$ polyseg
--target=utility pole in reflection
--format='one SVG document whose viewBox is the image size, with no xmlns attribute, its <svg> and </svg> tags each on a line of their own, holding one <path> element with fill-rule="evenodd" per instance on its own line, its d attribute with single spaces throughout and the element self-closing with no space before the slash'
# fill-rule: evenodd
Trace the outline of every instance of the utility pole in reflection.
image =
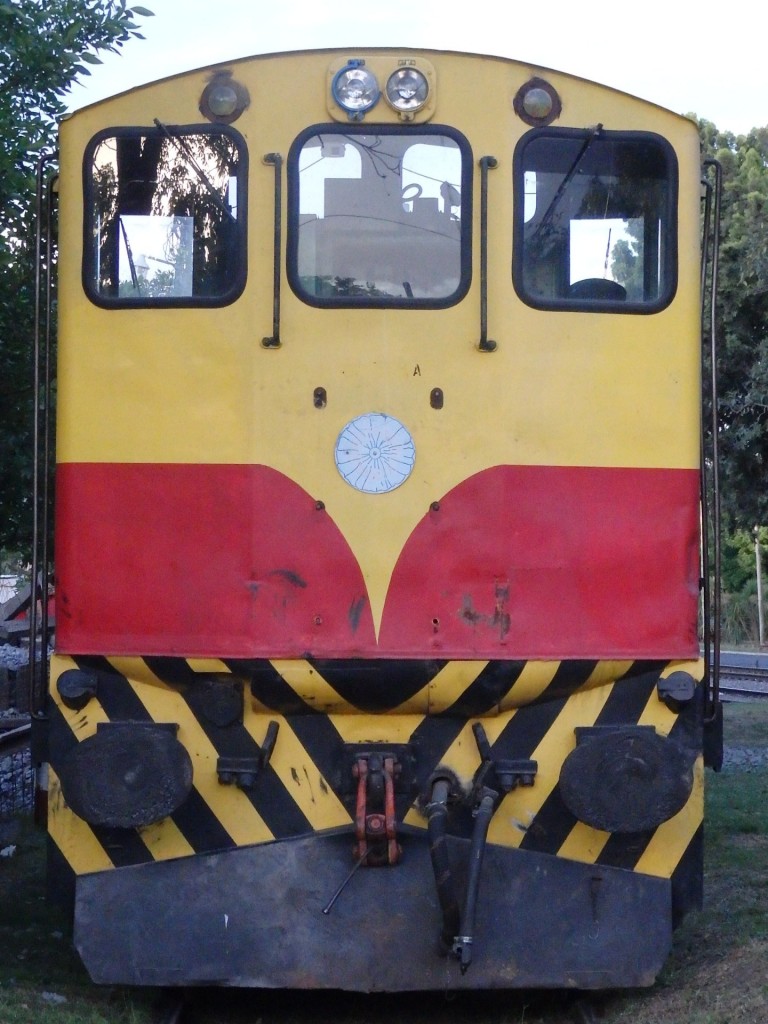
<svg viewBox="0 0 768 1024">
<path fill-rule="evenodd" d="M 756 575 L 759 642 L 761 647 L 764 643 L 764 615 L 763 604 L 762 581 L 761 550 L 760 545 L 759 526 L 754 526 Z"/>
</svg>

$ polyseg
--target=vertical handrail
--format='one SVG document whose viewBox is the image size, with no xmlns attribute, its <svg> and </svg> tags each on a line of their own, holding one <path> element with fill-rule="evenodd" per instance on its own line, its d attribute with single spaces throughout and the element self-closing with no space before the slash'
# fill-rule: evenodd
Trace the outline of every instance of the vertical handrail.
<svg viewBox="0 0 768 1024">
<path fill-rule="evenodd" d="M 705 665 L 708 682 L 707 706 L 705 710 L 705 721 L 713 721 L 717 715 L 720 687 L 721 615 L 721 510 L 717 364 L 718 360 L 717 315 L 717 289 L 719 270 L 720 210 L 722 191 L 722 165 L 715 159 L 704 160 L 704 167 L 713 169 L 715 177 L 714 189 L 706 182 L 708 192 L 706 206 L 705 218 L 702 269 L 702 320 L 705 312 L 704 305 L 706 297 L 706 270 L 710 229 L 712 254 L 710 280 L 709 337 L 711 421 L 712 494 L 708 497 L 706 485 L 702 488 L 703 499 L 709 503 L 703 506 L 704 528 L 704 549 L 708 547 L 707 526 L 707 511 L 710 504 L 713 536 L 711 564 L 707 554 L 703 560 L 705 603 Z M 706 472 L 706 465 L 702 424 L 702 478 Z M 706 594 L 711 585 L 709 601 Z M 710 585 L 710 570 L 713 579 Z"/>
<path fill-rule="evenodd" d="M 46 166 L 57 157 L 55 153 L 42 153 L 38 159 L 36 173 L 35 217 L 35 291 L 33 337 L 33 413 L 32 432 L 33 454 L 32 503 L 32 536 L 29 635 L 29 704 L 32 715 L 41 712 L 44 706 L 47 689 L 47 659 L 42 652 L 38 669 L 37 646 L 38 619 L 37 610 L 38 578 L 41 571 L 41 555 L 44 560 L 42 564 L 43 584 L 41 588 L 41 602 L 46 608 L 44 623 L 47 632 L 47 538 L 41 540 L 41 517 L 43 522 L 43 530 L 47 534 L 47 514 L 43 507 L 41 516 L 41 482 L 43 500 L 47 502 L 48 453 L 49 433 L 48 407 L 50 396 L 50 292 L 52 278 L 50 264 L 51 252 L 50 191 L 48 195 L 48 206 L 44 212 L 43 197 L 43 184 Z M 46 247 L 45 308 L 45 357 L 41 353 L 43 334 L 43 243 Z M 43 439 L 41 443 L 41 411 L 43 420 Z M 46 381 L 41 397 L 41 378 Z"/>
<path fill-rule="evenodd" d="M 700 506 L 701 558 L 702 630 L 704 670 L 704 677 L 708 682 L 711 677 L 711 597 L 710 574 L 711 566 L 709 532 L 709 493 L 706 468 L 707 454 L 705 439 L 705 422 L 703 414 L 700 426 Z M 712 184 L 704 178 L 702 184 L 704 191 L 704 201 L 701 254 L 700 282 L 702 346 L 702 373 L 701 388 L 702 410 L 706 385 L 704 378 L 705 364 L 703 357 L 705 308 L 707 276 L 709 260 L 711 229 Z"/>
<path fill-rule="evenodd" d="M 488 215 L 488 170 L 498 167 L 498 160 L 494 157 L 489 155 L 480 158 L 479 163 L 481 175 L 480 212 L 480 337 L 478 349 L 483 352 L 494 352 L 497 347 L 496 341 L 488 339 L 488 320 L 487 315 L 488 293 L 488 233 L 487 229 Z"/>
<path fill-rule="evenodd" d="M 53 303 L 53 264 L 54 198 L 57 176 L 53 175 L 48 181 L 47 200 L 45 215 L 45 277 L 44 290 L 45 322 L 42 383 L 43 399 L 42 462 L 40 473 L 42 484 L 40 533 L 41 541 L 42 586 L 41 591 L 41 675 L 39 693 L 42 698 L 47 691 L 47 647 L 49 620 L 48 609 L 48 574 L 50 562 L 49 539 L 50 532 L 51 432 L 52 335 L 53 323 L 52 307 Z"/>
<path fill-rule="evenodd" d="M 281 243 L 282 221 L 282 156 L 278 153 L 267 153 L 263 159 L 265 164 L 274 166 L 275 175 L 274 194 L 273 278 L 273 319 L 272 336 L 262 338 L 262 345 L 266 348 L 278 348 L 282 345 L 280 335 L 282 250 Z"/>
</svg>

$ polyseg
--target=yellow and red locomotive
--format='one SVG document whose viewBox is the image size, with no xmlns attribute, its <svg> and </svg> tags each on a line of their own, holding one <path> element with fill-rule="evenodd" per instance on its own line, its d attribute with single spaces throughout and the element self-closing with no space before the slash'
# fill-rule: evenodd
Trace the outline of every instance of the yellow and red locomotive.
<svg viewBox="0 0 768 1024">
<path fill-rule="evenodd" d="M 673 924 L 701 899 L 705 677 L 699 644 L 700 398 L 699 137 L 693 122 L 603 86 L 509 60 L 456 53 L 364 49 L 291 53 L 241 60 L 151 84 L 77 112 L 61 128 L 56 554 L 57 636 L 49 699 L 51 882 L 73 898 L 76 945 L 95 981 L 161 985 L 211 984 L 389 990 L 550 986 L 605 987 L 651 983 L 669 951 Z"/>
</svg>

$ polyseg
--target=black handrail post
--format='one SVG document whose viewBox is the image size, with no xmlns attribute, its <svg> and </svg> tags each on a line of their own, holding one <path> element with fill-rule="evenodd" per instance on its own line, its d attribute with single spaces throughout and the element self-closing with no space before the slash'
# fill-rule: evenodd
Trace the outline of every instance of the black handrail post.
<svg viewBox="0 0 768 1024">
<path fill-rule="evenodd" d="M 483 156 L 479 162 L 481 174 L 480 243 L 480 302 L 481 306 L 480 315 L 480 340 L 477 348 L 483 352 L 494 352 L 498 346 L 496 342 L 488 338 L 487 306 L 488 300 L 488 176 L 489 169 L 497 168 L 498 160 L 492 156 Z"/>
<path fill-rule="evenodd" d="M 272 336 L 262 338 L 262 345 L 266 348 L 277 348 L 281 347 L 280 328 L 281 300 L 281 276 L 282 250 L 281 241 L 282 219 L 282 172 L 283 157 L 278 153 L 266 153 L 263 159 L 265 164 L 274 166 L 275 172 L 274 201 L 274 229 L 273 246 L 274 258 L 273 281 L 273 327 Z"/>
<path fill-rule="evenodd" d="M 711 214 L 712 256 L 710 280 L 709 337 L 711 421 L 712 494 L 711 498 L 713 543 L 711 598 L 708 599 L 710 563 L 707 551 L 707 487 L 702 485 L 702 508 L 705 555 L 703 561 L 704 585 L 704 628 L 705 666 L 708 691 L 704 722 L 713 722 L 718 714 L 720 681 L 721 621 L 721 501 L 719 465 L 718 375 L 717 371 L 718 347 L 716 314 L 717 310 L 717 288 L 719 268 L 720 212 L 722 189 L 722 166 L 716 159 L 704 160 L 704 168 L 713 168 L 715 177 L 714 191 L 708 183 L 701 278 L 702 284 L 702 304 L 705 298 L 706 270 L 710 228 L 709 219 Z M 702 479 L 706 471 L 706 465 L 702 425 Z"/>
</svg>

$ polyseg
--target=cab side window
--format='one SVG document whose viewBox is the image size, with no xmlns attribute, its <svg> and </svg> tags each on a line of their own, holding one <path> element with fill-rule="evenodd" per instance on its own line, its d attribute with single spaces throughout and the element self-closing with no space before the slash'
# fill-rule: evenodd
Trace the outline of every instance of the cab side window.
<svg viewBox="0 0 768 1024">
<path fill-rule="evenodd" d="M 245 283 L 245 254 L 246 153 L 243 139 L 229 127 L 159 126 L 155 128 L 118 128 L 99 133 L 87 148 L 84 167 L 85 231 L 83 279 L 86 292 L 98 305 L 117 307 L 223 305 L 238 297 Z"/>
<path fill-rule="evenodd" d="M 515 156 L 515 235 L 513 275 L 515 286 L 522 299 L 536 308 L 646 313 L 660 310 L 672 300 L 676 283 L 676 228 L 677 166 L 673 151 L 662 138 L 647 133 L 607 132 L 599 128 L 590 130 L 548 129 L 530 132 L 520 141 Z"/>
</svg>

